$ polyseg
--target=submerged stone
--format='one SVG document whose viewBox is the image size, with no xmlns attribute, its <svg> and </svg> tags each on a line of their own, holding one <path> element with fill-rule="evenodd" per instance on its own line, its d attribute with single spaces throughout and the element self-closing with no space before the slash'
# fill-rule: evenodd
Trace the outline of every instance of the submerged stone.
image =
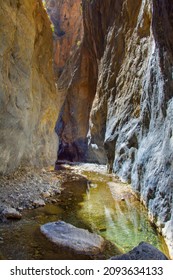
<svg viewBox="0 0 173 280">
<path fill-rule="evenodd" d="M 153 246 L 152 245 L 145 242 L 141 242 L 139 245 L 132 250 L 125 254 L 124 254 L 117 256 L 112 257 L 111 260 L 168 260 L 168 259 L 163 253 Z"/>
<path fill-rule="evenodd" d="M 62 221 L 56 221 L 58 222 L 48 223 L 46 224 L 41 226 L 41 231 L 49 240 L 58 245 L 69 248 L 74 250 L 78 253 L 91 254 L 95 254 L 100 252 L 103 251 L 105 241 L 102 237 L 94 233 L 90 233 L 89 231 L 84 229 L 78 228 L 70 224 L 66 223 Z"/>
</svg>

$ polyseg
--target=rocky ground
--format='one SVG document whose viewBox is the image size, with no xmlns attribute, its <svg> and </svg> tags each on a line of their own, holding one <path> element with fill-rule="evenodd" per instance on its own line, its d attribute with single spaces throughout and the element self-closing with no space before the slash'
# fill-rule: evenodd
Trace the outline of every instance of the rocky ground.
<svg viewBox="0 0 173 280">
<path fill-rule="evenodd" d="M 12 174 L 0 177 L 0 215 L 2 219 L 2 217 L 11 218 L 20 218 L 22 210 L 35 208 L 40 206 L 44 206 L 48 202 L 52 202 L 52 203 L 56 202 L 53 196 L 61 192 L 61 183 L 63 180 L 62 174 L 56 172 L 52 169 L 54 168 L 44 169 L 25 168 L 21 168 Z"/>
</svg>

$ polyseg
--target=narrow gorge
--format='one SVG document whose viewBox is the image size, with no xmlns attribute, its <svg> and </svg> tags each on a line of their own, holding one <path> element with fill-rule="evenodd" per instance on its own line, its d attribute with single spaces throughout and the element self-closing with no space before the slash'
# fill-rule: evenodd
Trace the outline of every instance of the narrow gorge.
<svg viewBox="0 0 173 280">
<path fill-rule="evenodd" d="M 138 221 L 146 221 L 146 214 L 154 229 L 163 241 L 156 241 L 152 229 L 145 225 L 152 236 L 153 244 L 163 242 L 161 247 L 155 246 L 166 253 L 162 248 L 168 246 L 168 258 L 173 258 L 173 106 L 173 4 L 171 0 L 34 0 L 0 0 L 0 212 L 2 233 L 7 236 L 10 245 L 10 227 L 17 232 L 16 226 L 10 224 L 11 215 L 26 221 L 35 214 L 35 223 L 33 227 L 44 222 L 54 222 L 56 217 L 76 226 L 95 231 L 105 239 L 110 235 L 109 241 L 117 245 L 113 237 L 119 225 L 115 220 L 113 228 L 108 229 L 103 221 L 107 217 L 119 216 L 118 207 L 124 211 L 124 217 L 129 215 L 125 209 L 140 202 L 134 215 L 138 218 L 136 231 L 144 238 L 143 228 Z M 112 255 L 107 248 L 104 258 L 125 253 L 133 248 L 121 244 L 122 251 L 107 244 L 112 250 Z M 5 258 L 3 248 L 5 241 L 0 228 L 0 259 Z M 98 220 L 91 222 L 89 210 L 91 206 Z M 137 244 L 133 244 L 133 235 L 128 227 L 129 235 L 134 248 L 143 240 L 139 239 Z M 33 258 L 42 258 L 40 246 Z M 44 258 L 56 258 L 56 253 L 48 254 Z M 63 258 L 74 259 L 78 256 L 69 254 Z M 27 258 L 26 255 L 19 254 L 18 258 Z M 33 211 L 42 211 L 43 218 L 39 218 L 41 214 Z M 109 209 L 108 197 L 113 207 Z M 102 202 L 105 210 L 100 209 Z M 28 246 L 28 255 L 32 258 Z M 69 210 L 74 215 L 69 217 Z M 105 194 L 104 187 L 107 192 L 108 198 Z M 27 229 L 22 229 L 23 235 Z M 81 217 L 80 223 L 76 218 Z M 36 210 L 44 208 L 48 210 Z"/>
</svg>

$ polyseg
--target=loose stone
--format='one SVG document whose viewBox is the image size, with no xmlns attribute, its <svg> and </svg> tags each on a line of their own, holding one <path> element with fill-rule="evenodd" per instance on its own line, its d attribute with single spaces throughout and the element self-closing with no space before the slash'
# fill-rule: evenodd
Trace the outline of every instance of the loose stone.
<svg viewBox="0 0 173 280">
<path fill-rule="evenodd" d="M 39 200 L 34 200 L 33 202 L 33 206 L 37 208 L 37 207 L 41 207 L 45 206 L 45 201 L 41 199 L 37 199 Z"/>
<path fill-rule="evenodd" d="M 21 213 L 19 213 L 16 209 L 12 208 L 7 208 L 3 210 L 1 214 L 2 216 L 8 219 L 21 219 L 22 216 Z"/>
</svg>

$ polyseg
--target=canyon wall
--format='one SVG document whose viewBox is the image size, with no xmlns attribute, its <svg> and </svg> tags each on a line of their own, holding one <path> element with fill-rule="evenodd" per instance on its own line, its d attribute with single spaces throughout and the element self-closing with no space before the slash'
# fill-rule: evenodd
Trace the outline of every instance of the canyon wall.
<svg viewBox="0 0 173 280">
<path fill-rule="evenodd" d="M 129 182 L 138 194 L 141 200 L 148 207 L 150 218 L 158 227 L 165 237 L 170 249 L 170 253 L 173 257 L 173 163 L 173 56 L 173 6 L 171 0 L 105 0 L 83 1 L 84 21 L 84 33 L 87 46 L 96 58 L 98 70 L 98 79 L 96 92 L 90 115 L 90 127 L 88 135 L 89 145 L 88 156 L 90 160 L 104 163 L 107 159 L 109 171 L 113 171 L 125 182 Z"/>
<path fill-rule="evenodd" d="M 81 0 L 46 0 L 45 2 L 47 11 L 54 26 L 54 63 L 55 73 L 58 81 L 59 105 L 62 109 L 56 126 L 56 131 L 60 139 L 58 158 L 60 160 L 80 161 L 85 160 L 87 146 L 87 137 L 89 120 L 89 116 L 96 88 L 97 76 L 97 62 L 93 63 L 93 58 L 86 46 L 84 42 L 83 31 L 83 22 Z"/>
<path fill-rule="evenodd" d="M 52 63 L 52 33 L 47 15 L 43 8 L 41 0 L 8 0 L 4 1 L 0 0 L 0 174 L 12 171 L 21 164 L 26 165 L 46 165 L 55 162 L 56 158 L 57 145 L 57 137 L 54 131 L 55 124 L 58 117 L 57 101 L 57 96 L 54 79 Z"/>
</svg>

